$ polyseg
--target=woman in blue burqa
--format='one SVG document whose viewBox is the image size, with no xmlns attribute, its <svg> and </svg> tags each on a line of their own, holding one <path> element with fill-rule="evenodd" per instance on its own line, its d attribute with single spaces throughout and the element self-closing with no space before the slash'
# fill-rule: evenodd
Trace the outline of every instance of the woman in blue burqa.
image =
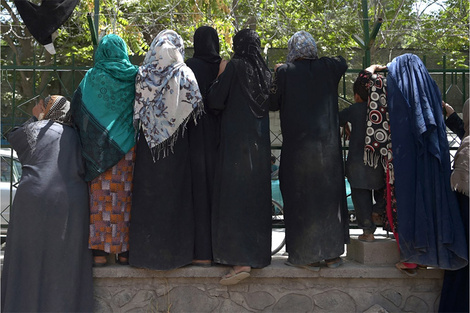
<svg viewBox="0 0 470 313">
<path fill-rule="evenodd" d="M 438 87 L 417 55 L 405 54 L 394 59 L 388 66 L 389 74 L 387 78 L 388 86 L 388 101 L 392 139 L 393 161 L 397 207 L 399 246 L 401 254 L 401 261 L 446 269 L 459 269 L 467 264 L 467 245 L 464 227 L 460 215 L 458 202 L 451 188 L 450 181 L 451 170 L 450 166 L 449 149 L 441 104 L 441 97 Z"/>
</svg>

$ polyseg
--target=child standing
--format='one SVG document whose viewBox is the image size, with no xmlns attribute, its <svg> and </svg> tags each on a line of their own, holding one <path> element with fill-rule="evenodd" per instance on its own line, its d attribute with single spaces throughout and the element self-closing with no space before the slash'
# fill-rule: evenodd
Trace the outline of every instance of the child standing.
<svg viewBox="0 0 470 313">
<path fill-rule="evenodd" d="M 348 122 L 352 124 L 352 128 L 349 141 L 349 150 L 346 165 L 346 175 L 351 187 L 351 195 L 356 214 L 357 222 L 359 228 L 363 229 L 363 234 L 357 238 L 362 241 L 371 242 L 375 240 L 374 235 L 376 227 L 372 217 L 373 213 L 383 214 L 385 208 L 386 202 L 384 198 L 384 189 L 385 185 L 384 170 L 380 165 L 374 168 L 364 163 L 364 147 L 366 132 L 366 123 L 368 92 L 367 88 L 370 76 L 377 70 L 382 70 L 386 68 L 378 65 L 373 65 L 360 72 L 353 86 L 354 96 L 355 103 L 343 110 L 339 113 L 340 125 L 344 125 Z"/>
</svg>

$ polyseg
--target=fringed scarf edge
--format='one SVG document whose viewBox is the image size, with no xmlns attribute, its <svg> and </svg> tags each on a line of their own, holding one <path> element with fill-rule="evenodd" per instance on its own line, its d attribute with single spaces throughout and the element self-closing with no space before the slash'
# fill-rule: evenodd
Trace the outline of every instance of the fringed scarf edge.
<svg viewBox="0 0 470 313">
<path fill-rule="evenodd" d="M 168 157 L 167 156 L 174 153 L 174 146 L 179 136 L 180 132 L 183 138 L 187 127 L 187 124 L 190 120 L 192 118 L 196 126 L 197 124 L 197 119 L 201 117 L 205 112 L 201 102 L 182 122 L 171 136 L 170 136 L 164 141 L 153 147 L 149 147 L 151 152 L 154 163 L 162 158 Z"/>
</svg>

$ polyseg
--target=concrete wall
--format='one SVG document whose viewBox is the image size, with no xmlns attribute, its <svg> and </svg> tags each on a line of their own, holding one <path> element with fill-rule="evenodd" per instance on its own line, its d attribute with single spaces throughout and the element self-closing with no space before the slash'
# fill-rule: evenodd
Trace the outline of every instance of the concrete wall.
<svg viewBox="0 0 470 313">
<path fill-rule="evenodd" d="M 270 266 L 263 269 L 253 270 L 251 277 L 234 286 L 223 286 L 218 283 L 220 278 L 229 270 L 224 266 L 205 268 L 190 266 L 170 271 L 155 271 L 115 265 L 94 269 L 95 283 L 95 312 L 366 312 L 436 312 L 438 307 L 443 271 L 436 269 L 419 270 L 417 277 L 408 277 L 389 264 L 384 266 L 364 264 L 348 259 L 338 269 L 329 269 L 323 264 L 319 273 L 284 265 L 285 257 L 276 257 Z"/>
</svg>

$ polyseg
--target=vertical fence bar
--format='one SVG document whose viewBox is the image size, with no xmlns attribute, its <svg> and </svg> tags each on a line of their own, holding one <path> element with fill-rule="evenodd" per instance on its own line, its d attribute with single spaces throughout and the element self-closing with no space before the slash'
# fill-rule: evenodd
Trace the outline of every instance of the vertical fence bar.
<svg viewBox="0 0 470 313">
<path fill-rule="evenodd" d="M 99 0 L 94 0 L 94 25 L 96 33 L 97 36 L 99 36 Z M 99 38 L 97 37 L 97 43 L 99 42 Z"/>
<path fill-rule="evenodd" d="M 370 49 L 369 44 L 370 40 L 369 35 L 368 6 L 367 0 L 362 0 L 363 20 L 363 24 L 364 42 L 366 47 L 365 48 L 365 61 L 364 68 L 370 66 Z"/>
<path fill-rule="evenodd" d="M 12 83 L 13 90 L 12 95 L 13 93 L 12 104 L 12 125 L 16 125 L 15 117 L 16 115 L 16 78 L 17 80 L 16 73 L 16 65 L 17 67 L 16 58 L 16 54 L 14 54 L 13 61 L 14 68 L 13 71 L 13 85 Z M 10 173 L 10 196 L 9 201 L 10 215 L 11 217 L 11 211 L 13 195 L 13 148 L 11 148 L 10 161 L 11 168 Z M 9 221 L 8 219 L 8 223 L 9 225 Z"/>
<path fill-rule="evenodd" d="M 463 92 L 462 92 L 463 94 L 463 103 L 467 100 L 466 91 L 466 74 L 464 71 L 462 74 L 463 90 L 462 88 Z"/>
<path fill-rule="evenodd" d="M 446 103 L 446 98 L 447 94 L 446 89 L 446 56 L 444 53 L 443 58 L 443 99 Z"/>
<path fill-rule="evenodd" d="M 32 78 L 33 86 L 33 96 L 36 96 L 36 62 L 36 47 L 34 48 L 33 61 L 33 80 Z"/>
<path fill-rule="evenodd" d="M 75 58 L 73 53 L 72 56 L 72 90 L 75 90 Z"/>
</svg>

